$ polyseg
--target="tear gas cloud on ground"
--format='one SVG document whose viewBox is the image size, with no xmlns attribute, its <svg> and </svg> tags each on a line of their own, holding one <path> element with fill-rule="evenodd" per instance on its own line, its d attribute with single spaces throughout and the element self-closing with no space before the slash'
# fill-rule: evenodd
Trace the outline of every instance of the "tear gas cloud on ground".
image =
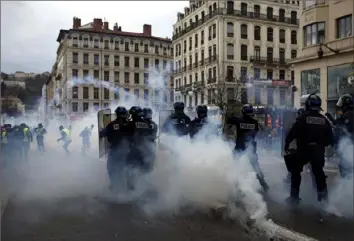
<svg viewBox="0 0 354 241">
<path fill-rule="evenodd" d="M 172 135 L 160 135 L 158 152 L 154 170 L 150 173 L 142 176 L 137 180 L 135 192 L 121 193 L 113 198 L 118 202 L 127 202 L 140 200 L 151 190 L 155 190 L 156 198 L 146 199 L 141 204 L 141 208 L 151 215 L 158 214 L 176 214 L 188 207 L 197 210 L 205 210 L 222 204 L 233 203 L 242 203 L 243 207 L 251 218 L 258 219 L 265 219 L 267 212 L 267 206 L 260 193 L 261 189 L 255 174 L 252 170 L 247 153 L 237 158 L 233 158 L 231 145 L 220 138 L 206 138 L 205 133 L 213 130 L 214 126 L 207 126 L 201 134 L 192 142 L 184 138 L 178 138 Z M 97 113 L 92 112 L 81 121 L 72 123 L 73 130 L 72 134 L 73 142 L 69 148 L 72 152 L 69 157 L 65 155 L 60 143 L 56 141 L 60 136 L 58 128 L 63 123 L 58 120 L 52 120 L 47 127 L 48 133 L 44 140 L 48 150 L 42 156 L 38 154 L 38 160 L 32 158 L 30 167 L 26 171 L 26 181 L 17 200 L 24 201 L 41 201 L 50 203 L 65 198 L 108 196 L 108 181 L 105 161 L 98 161 L 98 144 Z M 337 206 L 344 216 L 352 216 L 353 184 L 352 180 L 339 180 L 335 190 L 330 190 L 331 201 Z M 82 144 L 79 135 L 85 126 L 89 126 L 92 124 L 96 125 L 91 137 L 91 152 L 86 157 L 80 154 Z M 271 168 L 266 175 L 266 179 L 270 184 L 275 183 L 279 184 L 286 174 L 285 169 Z M 138 99 L 133 95 L 111 106 L 112 111 L 119 105 L 130 107 L 137 104 L 144 106 L 146 100 Z M 270 197 L 279 200 L 279 194 L 284 199 L 288 194 L 288 190 L 278 189 Z M 271 161 L 273 155 L 269 151 L 259 150 L 267 154 L 261 157 L 260 162 L 266 164 Z M 115 88 L 104 81 L 95 81 L 96 87 Z M 164 86 L 165 80 L 161 75 L 151 86 Z M 87 84 L 87 82 L 77 80 L 69 86 Z M 154 121 L 159 122 L 158 114 L 155 110 Z M 343 148 L 345 153 L 349 153 L 347 148 Z M 66 207 L 57 207 L 61 210 Z M 352 161 L 352 157 L 348 157 Z"/>
</svg>

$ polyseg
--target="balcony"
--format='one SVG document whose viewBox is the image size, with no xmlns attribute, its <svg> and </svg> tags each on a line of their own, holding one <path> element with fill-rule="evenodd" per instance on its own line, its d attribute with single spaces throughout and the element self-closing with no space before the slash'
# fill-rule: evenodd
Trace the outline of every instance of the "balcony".
<svg viewBox="0 0 354 241">
<path fill-rule="evenodd" d="M 250 62 L 254 64 L 252 65 L 278 65 L 284 67 L 286 67 L 290 65 L 289 62 L 290 60 L 288 59 L 268 57 L 250 56 Z"/>
<path fill-rule="evenodd" d="M 282 87 L 288 87 L 294 84 L 294 81 L 290 80 L 276 79 L 268 80 L 270 79 L 258 79 L 256 80 L 254 79 L 250 82 L 254 85 L 262 86 L 267 85 L 265 86 Z"/>
<path fill-rule="evenodd" d="M 212 55 L 214 56 L 209 56 L 209 57 L 204 59 L 204 63 L 206 64 L 210 64 L 216 61 L 217 59 L 217 55 Z"/>
<path fill-rule="evenodd" d="M 172 40 L 175 40 L 189 33 L 189 32 L 202 25 L 209 20 L 214 18 L 216 16 L 225 15 L 251 19 L 258 19 L 264 21 L 281 23 L 293 25 L 299 25 L 299 19 L 292 19 L 287 17 L 283 18 L 279 18 L 279 16 L 272 16 L 271 18 L 266 15 L 267 14 L 262 14 L 254 12 L 242 12 L 242 15 L 240 10 L 228 10 L 225 8 L 219 8 L 215 10 L 212 13 L 207 15 L 203 18 L 199 20 L 197 21 L 199 22 L 194 22 L 189 26 L 181 31 L 173 35 Z"/>
<path fill-rule="evenodd" d="M 216 78 L 210 78 L 207 80 L 207 84 L 217 83 L 216 82 Z"/>
</svg>

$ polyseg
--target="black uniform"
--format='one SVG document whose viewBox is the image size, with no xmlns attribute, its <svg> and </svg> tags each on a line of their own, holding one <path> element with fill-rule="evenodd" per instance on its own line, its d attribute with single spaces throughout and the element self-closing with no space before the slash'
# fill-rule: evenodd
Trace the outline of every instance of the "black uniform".
<svg viewBox="0 0 354 241">
<path fill-rule="evenodd" d="M 173 113 L 169 116 L 165 122 L 162 127 L 163 132 L 174 132 L 179 136 L 183 136 L 188 135 L 189 127 L 189 125 L 191 121 L 190 117 L 185 114 L 184 111 L 184 103 L 180 102 L 176 102 L 175 104 L 174 102 L 174 113 Z"/>
<path fill-rule="evenodd" d="M 242 111 L 243 115 L 242 117 L 232 117 L 228 119 L 226 123 L 229 125 L 235 125 L 237 134 L 236 140 L 235 153 L 242 152 L 246 150 L 250 145 L 251 151 L 251 155 L 250 160 L 253 168 L 257 174 L 257 178 L 265 191 L 269 189 L 267 184 L 264 179 L 264 176 L 261 170 L 258 159 L 257 148 L 257 144 L 255 139 L 257 134 L 259 130 L 259 125 L 258 121 L 253 118 L 253 109 L 252 105 L 248 104 L 242 107 Z"/>
<path fill-rule="evenodd" d="M 193 120 L 191 122 L 189 126 L 189 134 L 191 138 L 194 138 L 196 134 L 200 133 L 204 126 L 208 126 L 208 129 L 203 137 L 207 138 L 210 136 L 214 136 L 218 134 L 218 126 L 216 125 L 211 125 L 213 124 L 209 122 L 207 115 L 208 111 L 207 106 L 203 105 L 200 105 L 196 107 L 197 117 Z"/>
<path fill-rule="evenodd" d="M 123 169 L 126 164 L 128 154 L 130 150 L 131 142 L 133 131 L 130 124 L 127 119 L 127 110 L 123 107 L 118 107 L 116 110 L 117 119 L 108 124 L 106 128 L 102 129 L 99 134 L 100 138 L 106 136 L 109 144 L 109 150 L 107 162 L 107 169 L 111 184 L 110 188 L 116 188 L 122 181 L 122 173 Z"/>
<path fill-rule="evenodd" d="M 333 134 L 331 126 L 328 120 L 323 115 L 318 112 L 321 110 L 321 99 L 316 95 L 310 95 L 306 103 L 306 112 L 297 118 L 296 122 L 290 130 L 285 141 L 285 150 L 288 154 L 289 148 L 289 144 L 296 138 L 296 142 L 299 161 L 292 170 L 291 181 L 290 201 L 299 201 L 299 193 L 301 181 L 301 173 L 303 169 L 303 166 L 309 162 L 316 181 L 318 197 L 318 201 L 327 200 L 327 190 L 326 177 L 323 169 L 325 162 L 325 147 L 333 143 Z"/>
</svg>

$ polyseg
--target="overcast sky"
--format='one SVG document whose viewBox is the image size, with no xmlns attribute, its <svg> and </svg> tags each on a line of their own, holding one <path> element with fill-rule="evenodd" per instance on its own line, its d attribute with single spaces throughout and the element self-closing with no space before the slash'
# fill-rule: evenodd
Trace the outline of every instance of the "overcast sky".
<svg viewBox="0 0 354 241">
<path fill-rule="evenodd" d="M 27 2 L 15 1 L 1 1 L 1 71 L 8 73 L 19 71 L 41 73 L 41 72 L 50 71 L 55 60 L 58 43 L 56 41 L 60 29 L 68 29 L 72 28 L 72 20 L 74 16 L 81 18 L 81 24 L 92 22 L 93 18 L 105 18 L 110 24 L 111 29 L 116 21 L 121 26 L 123 31 L 142 32 L 143 24 L 147 23 L 152 25 L 152 32 L 154 36 L 167 37 L 171 37 L 172 33 L 172 26 L 175 22 L 179 11 L 183 12 L 184 7 L 188 6 L 188 1 L 106 1 L 89 1 L 91 2 L 77 1 L 54 2 L 46 1 Z"/>
</svg>

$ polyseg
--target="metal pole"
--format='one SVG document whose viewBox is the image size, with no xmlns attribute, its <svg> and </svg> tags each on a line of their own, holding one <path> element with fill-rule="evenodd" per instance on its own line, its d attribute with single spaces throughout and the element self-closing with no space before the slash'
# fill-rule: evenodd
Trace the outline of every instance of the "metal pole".
<svg viewBox="0 0 354 241">
<path fill-rule="evenodd" d="M 104 74 L 103 76 L 103 60 L 104 62 L 103 57 L 103 46 L 101 43 L 101 64 L 100 62 L 101 68 L 100 67 L 101 71 L 101 75 L 100 73 L 101 78 L 100 83 L 100 109 L 103 109 L 103 85 L 102 83 Z"/>
</svg>

